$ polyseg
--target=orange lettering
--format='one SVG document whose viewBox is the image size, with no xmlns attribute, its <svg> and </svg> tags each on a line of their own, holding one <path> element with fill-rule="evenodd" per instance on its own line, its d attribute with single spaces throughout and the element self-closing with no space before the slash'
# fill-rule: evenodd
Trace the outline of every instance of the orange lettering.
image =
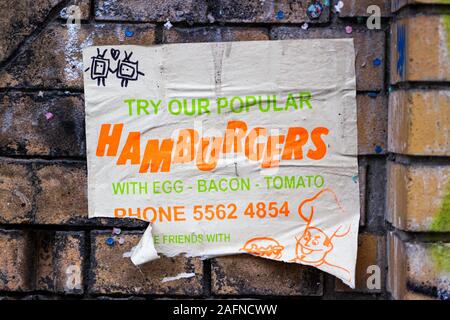
<svg viewBox="0 0 450 320">
<path fill-rule="evenodd" d="M 314 144 L 316 148 L 316 150 L 312 150 L 310 149 L 307 154 L 307 156 L 311 159 L 315 160 L 319 160 L 323 158 L 324 157 L 326 153 L 327 147 L 324 141 L 321 136 L 323 133 L 323 135 L 327 135 L 329 133 L 329 129 L 324 127 L 319 127 L 312 130 L 311 135 L 311 139 Z"/>
<path fill-rule="evenodd" d="M 98 143 L 96 152 L 96 156 L 104 156 L 105 152 L 106 146 L 108 146 L 107 156 L 116 156 L 120 141 L 120 139 L 124 125 L 124 124 L 114 124 L 111 136 L 109 133 L 112 124 L 102 124 L 101 127 Z"/>
<path fill-rule="evenodd" d="M 161 166 L 160 172 L 170 172 L 172 149 L 173 149 L 174 141 L 171 139 L 163 139 L 160 149 L 158 145 L 160 140 L 148 140 L 144 153 L 144 156 L 140 167 L 139 172 L 142 173 L 148 172 L 150 166 L 150 172 L 157 172 Z"/>
<path fill-rule="evenodd" d="M 125 144 L 121 152 L 117 162 L 117 165 L 125 165 L 127 161 L 131 161 L 131 165 L 136 165 L 140 163 L 140 132 L 130 132 L 128 136 Z"/>
<path fill-rule="evenodd" d="M 241 141 L 244 137 L 246 133 L 247 129 L 247 125 L 244 121 L 240 121 L 236 120 L 237 121 L 229 121 L 227 127 L 224 140 L 223 151 L 225 153 L 230 153 L 233 145 L 234 146 L 233 150 L 234 154 L 242 151 L 242 145 Z"/>
<path fill-rule="evenodd" d="M 308 132 L 305 128 L 299 127 L 295 127 L 293 128 L 289 128 L 286 139 L 285 147 L 282 156 L 282 160 L 290 160 L 294 158 L 295 160 L 299 160 L 303 159 L 303 153 L 302 149 L 303 145 L 305 145 L 308 140 Z"/>
</svg>

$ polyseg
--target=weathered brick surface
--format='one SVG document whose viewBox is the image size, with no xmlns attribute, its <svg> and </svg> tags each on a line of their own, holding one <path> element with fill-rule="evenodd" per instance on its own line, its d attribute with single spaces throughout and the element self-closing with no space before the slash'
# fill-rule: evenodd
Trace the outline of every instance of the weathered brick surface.
<svg viewBox="0 0 450 320">
<path fill-rule="evenodd" d="M 36 270 L 37 274 L 36 281 L 36 289 L 39 290 L 71 294 L 82 294 L 84 282 L 83 278 L 84 258 L 85 254 L 84 249 L 84 232 L 43 231 L 38 233 L 36 240 L 38 245 Z"/>
<path fill-rule="evenodd" d="M 0 3 L 0 30 L 3 30 L 0 33 L 0 63 L 10 55 L 19 45 L 29 35 L 44 21 L 51 11 L 62 0 L 24 0 L 20 1 L 14 0 L 2 0 Z"/>
<path fill-rule="evenodd" d="M 389 269 L 388 284 L 393 297 L 399 299 L 449 299 L 449 241 L 424 243 L 414 239 L 439 240 L 442 232 L 450 232 L 450 184 L 448 158 L 448 91 L 445 84 L 449 81 L 448 10 L 443 10 L 447 0 L 392 0 L 393 19 L 383 19 L 382 30 L 368 30 L 354 18 L 367 16 L 367 5 L 379 5 L 383 17 L 389 17 L 389 1 L 343 0 L 345 6 L 330 21 L 330 9 L 326 9 L 319 19 L 311 20 L 306 16 L 307 0 L 276 0 L 161 1 L 69 0 L 7 1 L 0 3 L 0 61 L 0 157 L 0 224 L 19 224 L 27 230 L 0 230 L 0 298 L 27 299 L 60 299 L 66 296 L 127 299 L 155 297 L 198 296 L 211 293 L 215 297 L 264 296 L 333 296 L 332 287 L 323 287 L 323 273 L 309 267 L 287 264 L 242 255 L 212 259 L 209 274 L 209 261 L 182 257 L 161 259 L 138 268 L 121 256 L 139 241 L 142 231 L 122 231 L 126 244 L 105 245 L 111 231 L 92 231 L 98 226 L 143 227 L 147 224 L 135 220 L 87 219 L 85 152 L 81 49 L 90 45 L 115 44 L 140 44 L 281 39 L 335 38 L 354 38 L 356 50 L 359 172 L 362 232 L 359 242 L 356 289 L 352 291 L 336 280 L 336 297 L 351 297 L 353 292 L 363 293 L 357 296 L 383 297 L 385 290 L 369 290 L 366 285 L 368 265 L 379 264 L 384 278 L 385 213 L 395 229 L 401 229 L 402 241 L 397 236 L 389 235 Z M 67 10 L 72 5 L 79 5 L 83 26 L 66 26 Z M 385 72 L 385 29 L 392 21 L 389 59 L 392 63 Z M 162 278 L 174 276 L 182 272 L 195 272 L 195 277 L 162 283 Z M 394 85 L 390 96 L 391 103 L 388 111 L 384 77 L 386 72 Z M 353 33 L 345 33 L 346 24 L 353 25 Z M 162 27 L 168 19 L 175 25 L 171 28 Z M 75 157 L 80 160 L 54 160 L 62 157 Z M 29 224 L 45 225 L 45 230 L 39 230 Z M 311 24 L 307 31 L 299 26 L 304 22 Z M 91 241 L 85 242 L 85 232 L 91 232 Z M 389 151 L 389 157 L 386 182 L 386 155 Z M 416 14 L 420 8 L 426 8 L 426 14 Z M 83 251 L 89 243 L 91 252 Z M 419 236 L 411 232 L 428 232 Z M 91 1 L 95 10 L 91 16 Z"/>
<path fill-rule="evenodd" d="M 367 212 L 366 208 L 367 204 L 366 202 L 367 190 L 367 169 L 368 167 L 366 163 L 359 163 L 358 170 L 358 175 L 360 194 L 360 223 L 359 221 L 360 226 L 364 226 L 366 224 L 367 218 Z"/>
<path fill-rule="evenodd" d="M 31 164 L 24 162 L 15 163 L 11 161 L 0 161 L 0 223 L 25 223 L 32 222 L 33 216 L 33 204 L 35 193 L 35 189 L 32 182 L 32 168 Z"/>
<path fill-rule="evenodd" d="M 5 124 L 0 132 L 0 152 L 4 155 L 32 155 L 55 156 L 85 156 L 84 99 L 80 94 L 72 95 L 60 93 L 42 93 L 14 93 L 0 94 L 0 121 Z"/>
<path fill-rule="evenodd" d="M 391 25 L 391 60 L 390 73 L 391 83 L 396 83 L 406 81 L 450 81 L 450 61 L 448 57 L 447 51 L 450 51 L 450 45 L 448 39 L 450 32 L 450 15 L 433 15 L 431 16 L 417 16 L 401 19 Z"/>
<path fill-rule="evenodd" d="M 25 224 L 70 225 L 76 226 L 89 225 L 113 226 L 122 227 L 145 227 L 147 223 L 134 219 L 118 219 L 102 218 L 88 219 L 87 204 L 87 179 L 86 164 L 80 161 L 47 161 L 13 160 L 0 160 L 0 223 L 7 224 Z"/>
<path fill-rule="evenodd" d="M 388 262 L 389 266 L 388 287 L 390 291 L 395 299 L 420 299 L 429 298 L 448 300 L 450 299 L 450 243 L 430 243 L 403 241 L 393 233 L 389 233 L 389 241 Z"/>
<path fill-rule="evenodd" d="M 163 22 L 167 20 L 174 22 L 203 23 L 207 21 L 207 0 L 172 0 L 168 1 L 160 0 L 138 0 L 118 1 L 96 0 L 95 13 L 96 19 L 101 20 L 137 21 L 154 22 Z"/>
<path fill-rule="evenodd" d="M 402 90 L 391 93 L 389 104 L 389 151 L 402 154 L 419 155 L 440 155 L 438 156 L 450 155 L 450 143 L 449 139 L 450 121 L 450 91 L 446 90 L 416 90 L 404 91 Z"/>
<path fill-rule="evenodd" d="M 388 115 L 387 99 L 385 95 L 381 94 L 369 93 L 371 94 L 357 94 L 358 131 L 358 152 L 360 155 L 365 154 L 382 154 L 386 152 L 387 128 L 387 113 Z"/>
<path fill-rule="evenodd" d="M 332 27 L 324 29 L 317 28 L 311 29 L 306 31 L 299 27 L 289 27 L 284 26 L 280 27 L 275 27 L 271 29 L 271 38 L 280 40 L 291 39 L 326 38 L 353 38 L 355 43 L 356 63 L 356 80 L 357 90 L 371 91 L 383 89 L 385 59 L 384 58 L 385 52 L 384 48 L 385 36 L 383 31 L 353 30 L 353 34 L 347 34 L 344 29 L 344 26 L 340 27 Z M 380 64 L 376 66 L 375 59 L 380 59 Z"/>
<path fill-rule="evenodd" d="M 385 247 L 386 245 L 384 236 L 380 236 L 371 234 L 360 234 L 358 241 L 358 251 L 356 271 L 356 280 L 355 289 L 352 289 L 347 286 L 340 280 L 336 279 L 336 291 L 341 292 L 355 292 L 374 293 L 381 292 L 384 288 L 384 281 L 385 277 L 384 273 L 385 257 Z M 371 266 L 379 267 L 379 271 L 374 271 Z M 373 280 L 377 275 L 379 276 L 378 280 Z M 381 286 L 379 288 L 375 287 L 377 283 Z"/>
<path fill-rule="evenodd" d="M 244 1 L 236 0 L 218 0 L 212 2 L 211 14 L 217 22 L 260 23 L 301 23 L 305 22 L 312 23 L 318 23 L 325 22 L 329 20 L 330 11 L 328 6 L 323 5 L 323 11 L 319 18 L 315 19 L 310 19 L 306 12 L 308 7 L 312 2 L 308 0 L 288 1 L 290 0 L 267 0 L 263 1 L 257 0 L 248 0 Z"/>
<path fill-rule="evenodd" d="M 71 0 L 66 7 L 63 8 L 60 12 L 60 18 L 65 19 L 70 19 L 66 22 L 70 22 L 77 23 L 77 20 L 78 16 L 80 20 L 87 20 L 90 18 L 90 14 L 91 0 Z"/>
<path fill-rule="evenodd" d="M 0 73 L 0 88 L 11 87 L 21 87 L 70 88 L 82 89 L 83 85 L 82 49 L 90 45 L 133 44 L 150 45 L 154 43 L 155 37 L 155 30 L 153 26 L 148 24 L 130 25 L 125 24 L 115 25 L 111 24 L 81 25 L 82 26 L 59 24 L 55 23 L 49 26 L 25 51 L 14 58 Z"/>
<path fill-rule="evenodd" d="M 419 232 L 426 231 L 434 231 L 441 232 L 450 231 L 450 166 L 446 165 L 427 165 L 418 163 L 407 165 L 388 161 L 387 208 L 387 220 L 391 222 L 395 227 L 403 230 Z"/>
<path fill-rule="evenodd" d="M 322 274 L 317 270 L 310 267 L 273 261 L 247 255 L 238 255 L 223 257 L 213 259 L 211 269 L 212 293 L 218 295 L 273 295 L 271 296 L 300 295 L 319 296 L 323 294 Z"/>
<path fill-rule="evenodd" d="M 25 231 L 9 230 L 4 230 L 0 229 L 0 246 L 1 250 L 0 259 L 0 290 L 7 291 L 27 291 L 32 289 L 32 277 L 30 273 L 32 266 L 29 258 L 32 253 L 32 243 L 30 237 Z"/>
<path fill-rule="evenodd" d="M 208 27 L 186 28 L 179 28 L 173 27 L 173 28 L 163 30 L 163 41 L 166 43 L 200 42 L 240 41 L 263 40 L 269 40 L 268 30 L 264 28 L 252 28 L 230 27 Z"/>
<path fill-rule="evenodd" d="M 0 258 L 0 290 L 7 291 L 21 291 L 25 292 L 38 290 L 56 293 L 79 294 L 83 292 L 84 232 L 42 231 L 0 230 L 0 247 L 2 251 Z"/>
<path fill-rule="evenodd" d="M 419 5 L 430 4 L 428 5 L 435 4 L 439 4 L 437 5 L 444 4 L 449 4 L 448 0 L 392 0 L 392 2 L 391 6 L 392 12 L 396 12 L 400 9 L 410 5 Z"/>
<path fill-rule="evenodd" d="M 340 10 L 339 17 L 366 17 L 372 14 L 367 12 L 367 8 L 372 5 L 377 5 L 380 9 L 381 17 L 385 17 L 390 15 L 391 0 L 342 0 L 344 6 Z"/>
<path fill-rule="evenodd" d="M 36 174 L 39 185 L 39 191 L 36 197 L 36 205 L 35 222 L 41 224 L 53 224 L 76 223 L 78 220 L 87 218 L 87 178 L 85 164 L 62 164 L 36 165 Z"/>
<path fill-rule="evenodd" d="M 203 294 L 203 266 L 202 261 L 198 258 L 188 258 L 181 256 L 173 258 L 161 258 L 138 267 L 134 266 L 130 259 L 122 257 L 124 253 L 130 251 L 132 247 L 136 246 L 143 232 L 124 232 L 121 236 L 125 238 L 125 242 L 122 246 L 116 241 L 115 246 L 107 246 L 106 241 L 112 234 L 106 231 L 92 231 L 91 236 L 92 251 L 91 256 L 91 274 L 92 280 L 90 292 L 94 294 L 110 294 L 115 293 L 140 295 L 149 294 L 159 294 L 178 295 L 197 296 Z M 195 277 L 181 279 L 172 281 L 162 282 L 165 277 L 174 277 L 181 273 L 195 273 Z"/>
</svg>

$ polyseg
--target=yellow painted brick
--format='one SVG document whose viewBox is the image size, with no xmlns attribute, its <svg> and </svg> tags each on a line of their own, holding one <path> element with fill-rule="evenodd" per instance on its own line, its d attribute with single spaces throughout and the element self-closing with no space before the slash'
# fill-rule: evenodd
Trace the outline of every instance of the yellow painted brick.
<svg viewBox="0 0 450 320">
<path fill-rule="evenodd" d="M 391 82 L 396 83 L 406 81 L 450 81 L 450 63 L 449 59 L 450 43 L 450 15 L 434 15 L 432 16 L 417 16 L 401 19 L 391 25 Z"/>
<path fill-rule="evenodd" d="M 450 189 L 450 166 L 440 165 L 425 165 L 419 164 L 405 165 L 388 161 L 387 209 L 387 219 L 397 228 L 404 230 L 417 232 L 430 231 L 443 232 L 450 231 L 450 213 L 449 209 Z"/>
<path fill-rule="evenodd" d="M 405 91 L 401 90 L 390 94 L 389 101 L 388 147 L 389 151 L 397 153 L 415 155 L 433 155 L 446 156 L 450 155 L 449 131 L 450 127 L 450 90 L 419 90 Z"/>
</svg>

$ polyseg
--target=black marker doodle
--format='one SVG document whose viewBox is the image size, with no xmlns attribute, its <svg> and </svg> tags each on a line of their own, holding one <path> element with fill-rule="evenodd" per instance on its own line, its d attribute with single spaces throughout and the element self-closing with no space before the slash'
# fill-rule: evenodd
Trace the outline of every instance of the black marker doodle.
<svg viewBox="0 0 450 320">
<path fill-rule="evenodd" d="M 110 64 L 112 60 L 105 58 L 107 52 L 107 48 L 101 53 L 99 48 L 97 48 L 97 56 L 91 57 L 92 61 L 91 66 L 86 69 L 85 72 L 90 71 L 91 80 L 97 80 L 97 86 L 106 86 L 106 80 L 109 74 L 116 74 L 116 77 L 121 80 L 121 87 L 127 87 L 129 81 L 136 81 L 140 75 L 144 76 L 145 74 L 139 71 L 138 66 L 138 61 L 131 61 L 130 59 L 133 53 L 131 51 L 128 55 L 126 51 L 124 51 L 125 57 L 123 60 L 118 60 L 121 54 L 120 50 L 112 49 L 110 50 L 110 54 L 113 60 L 118 61 L 115 69 L 111 69 Z"/>
<path fill-rule="evenodd" d="M 97 48 L 97 56 L 91 57 L 92 61 L 91 66 L 84 71 L 87 72 L 90 68 L 91 72 L 90 74 L 92 80 L 97 80 L 97 86 L 103 85 L 104 86 L 106 85 L 105 81 L 108 76 L 109 72 L 113 72 L 110 68 L 110 60 L 105 58 L 105 55 L 107 51 L 107 49 L 104 50 L 103 53 L 100 53 L 100 49 Z"/>
<path fill-rule="evenodd" d="M 116 71 L 117 74 L 116 74 L 118 78 L 122 80 L 121 82 L 121 86 L 123 87 L 127 87 L 128 85 L 128 81 L 135 81 L 137 80 L 139 75 L 140 75 L 144 76 L 145 74 L 139 71 L 138 68 L 138 61 L 132 62 L 130 59 L 133 53 L 127 54 L 126 50 L 125 52 L 125 59 L 122 61 L 119 60 L 118 67 Z"/>
</svg>

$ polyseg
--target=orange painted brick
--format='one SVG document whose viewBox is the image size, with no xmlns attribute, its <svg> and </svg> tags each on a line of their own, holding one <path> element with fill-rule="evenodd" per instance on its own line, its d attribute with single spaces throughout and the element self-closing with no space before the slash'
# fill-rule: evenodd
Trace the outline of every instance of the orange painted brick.
<svg viewBox="0 0 450 320">
<path fill-rule="evenodd" d="M 426 299 L 435 299 L 450 300 L 450 243 L 428 243 L 409 241 L 402 241 L 398 236 L 391 232 L 388 236 L 388 289 L 395 299 L 409 300 Z"/>
<path fill-rule="evenodd" d="M 5 291 L 29 291 L 33 289 L 32 277 L 33 267 L 32 263 L 33 245 L 29 232 L 16 230 L 4 230 L 0 229 L 0 246 L 1 250 L 0 259 L 0 290 Z"/>
<path fill-rule="evenodd" d="M 163 34 L 163 41 L 166 43 L 200 42 L 232 41 L 241 41 L 264 40 L 269 40 L 268 30 L 264 28 L 253 28 L 231 27 L 208 27 L 186 28 L 178 28 L 174 27 L 170 29 L 164 29 Z"/>
<path fill-rule="evenodd" d="M 132 247 L 137 244 L 143 233 L 136 231 L 124 232 L 120 235 L 124 237 L 125 243 L 121 245 L 116 241 L 114 245 L 110 246 L 106 244 L 106 240 L 111 236 L 111 232 L 105 231 L 94 231 L 91 233 L 92 241 L 91 266 L 92 282 L 90 288 L 90 292 L 94 294 L 111 294 L 115 293 L 141 295 L 146 294 L 166 294 L 175 295 L 198 296 L 203 293 L 203 266 L 202 261 L 198 258 L 189 258 L 182 256 L 178 256 L 174 258 L 161 258 L 150 262 L 139 267 L 134 266 L 129 258 L 124 258 L 123 254 L 130 251 Z M 163 278 L 176 276 L 182 273 L 194 273 L 195 276 L 188 278 L 184 278 L 172 281 L 163 282 Z"/>
<path fill-rule="evenodd" d="M 380 8 L 380 12 L 382 17 L 390 16 L 390 10 L 391 0 L 342 0 L 344 6 L 340 10 L 339 17 L 366 17 L 372 14 L 367 12 L 367 8 L 372 5 L 376 5 Z"/>
<path fill-rule="evenodd" d="M 445 232 L 450 231 L 450 166 L 446 165 L 423 164 L 419 163 L 407 165 L 388 161 L 388 181 L 386 194 L 387 196 L 387 220 L 397 228 L 408 231 L 421 232 L 426 231 Z"/>
<path fill-rule="evenodd" d="M 450 81 L 450 61 L 449 57 L 450 47 L 450 15 L 433 15 L 431 16 L 416 16 L 401 19 L 391 25 L 391 65 L 390 67 L 391 83 L 397 83 L 407 81 Z"/>
<path fill-rule="evenodd" d="M 147 24 L 97 24 L 93 25 L 83 24 L 79 26 L 73 24 L 69 25 L 52 23 L 29 45 L 26 51 L 19 54 L 0 72 L 0 88 L 15 87 L 24 88 L 36 87 L 53 88 L 70 88 L 83 89 L 83 81 L 82 48 L 93 45 L 123 45 L 127 44 L 146 45 L 154 44 L 155 38 L 155 29 L 153 25 Z"/>
<path fill-rule="evenodd" d="M 336 291 L 341 292 L 356 292 L 373 293 L 382 292 L 384 286 L 384 282 L 385 274 L 384 276 L 385 252 L 386 247 L 384 238 L 385 237 L 371 234 L 360 234 L 358 240 L 358 250 L 356 270 L 356 278 L 355 289 L 352 289 L 347 286 L 340 280 L 336 279 Z M 373 265 L 377 269 L 371 269 Z M 374 277 L 380 277 L 377 279 Z"/>
<path fill-rule="evenodd" d="M 391 152 L 404 154 L 417 155 L 433 155 L 446 156 L 450 155 L 450 142 L 449 138 L 450 124 L 450 91 L 446 90 L 416 90 L 406 91 L 403 90 L 390 93 L 389 102 L 388 147 Z"/>
<path fill-rule="evenodd" d="M 43 231 L 38 233 L 36 239 L 37 243 L 36 276 L 36 290 L 48 291 L 60 293 L 73 294 L 83 294 L 83 287 L 84 241 L 84 232 Z"/>
<path fill-rule="evenodd" d="M 323 289 L 323 278 L 321 272 L 311 267 L 294 264 L 284 263 L 248 255 L 236 255 L 216 258 L 212 260 L 211 273 L 212 293 L 218 295 L 279 295 L 283 296 L 292 295 L 301 295 L 318 296 L 322 295 Z"/>
</svg>

